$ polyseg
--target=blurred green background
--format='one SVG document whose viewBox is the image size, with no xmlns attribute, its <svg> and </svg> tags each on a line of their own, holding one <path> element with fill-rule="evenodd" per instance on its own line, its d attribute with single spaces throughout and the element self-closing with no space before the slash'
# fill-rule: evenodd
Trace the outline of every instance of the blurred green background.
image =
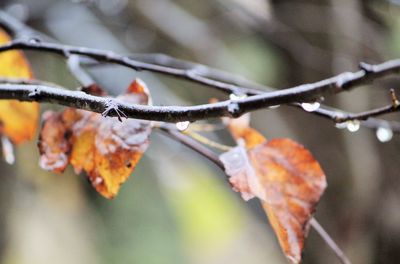
<svg viewBox="0 0 400 264">
<path fill-rule="evenodd" d="M 17 148 L 17 163 L 13 166 L 0 163 L 0 258 L 2 263 L 143 263 L 147 264 L 286 263 L 260 205 L 254 201 L 246 203 L 230 189 L 221 171 L 211 163 L 183 146 L 154 131 L 149 149 L 131 177 L 114 200 L 107 200 L 96 194 L 83 175 L 77 176 L 70 169 L 60 176 L 45 172 L 38 167 L 38 152 L 34 141 Z M 32 27 L 49 35 L 63 43 L 111 50 L 123 54 L 162 53 L 225 70 L 278 89 L 315 81 L 343 72 L 357 70 L 359 60 L 374 63 L 400 56 L 400 0 L 311 0 L 297 1 L 275 0 L 113 0 L 70 1 L 64 0 L 1 0 L 0 8 Z M 397 263 L 400 258 L 400 204 L 399 153 L 400 141 L 397 134 L 389 143 L 379 143 L 373 130 L 362 128 L 356 133 L 337 129 L 332 122 L 283 105 L 279 109 L 262 110 L 253 114 L 252 124 L 267 137 L 289 137 L 302 143 L 312 151 L 326 172 L 329 186 L 318 207 L 316 217 L 354 263 Z M 136 77 L 142 78 L 151 90 L 156 105 L 190 105 L 204 103 L 211 97 L 223 99 L 224 95 L 208 88 L 149 73 L 139 73 L 120 67 L 104 65 L 89 70 L 96 81 L 113 94 L 119 94 Z M 388 89 L 393 88 L 399 92 L 400 77 L 393 76 L 350 92 L 326 99 L 325 104 L 351 111 L 361 111 L 389 103 Z M 73 88 L 79 85 L 68 71 L 64 60 L 49 54 L 28 52 L 36 77 Z M 334 255 L 315 232 L 311 231 L 304 254 L 304 263 L 339 263 Z M 208 133 L 209 137 L 226 144 L 232 144 L 232 140 L 224 133 Z M 399 120 L 398 113 L 386 116 L 390 120 Z M 43 105 L 42 109 L 60 109 L 56 106 Z"/>
</svg>

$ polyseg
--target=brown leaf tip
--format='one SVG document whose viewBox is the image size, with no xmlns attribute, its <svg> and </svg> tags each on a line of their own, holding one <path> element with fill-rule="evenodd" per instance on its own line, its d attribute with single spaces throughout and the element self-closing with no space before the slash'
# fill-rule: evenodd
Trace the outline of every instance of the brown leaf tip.
<svg viewBox="0 0 400 264">
<path fill-rule="evenodd" d="M 95 83 L 92 84 L 88 86 L 84 87 L 81 88 L 81 91 L 91 95 L 98 96 L 107 96 L 107 92 L 98 85 Z"/>
<path fill-rule="evenodd" d="M 127 93 L 133 93 L 140 94 L 144 93 L 149 94 L 148 89 L 145 83 L 145 82 L 138 78 L 131 83 L 127 90 Z"/>
</svg>

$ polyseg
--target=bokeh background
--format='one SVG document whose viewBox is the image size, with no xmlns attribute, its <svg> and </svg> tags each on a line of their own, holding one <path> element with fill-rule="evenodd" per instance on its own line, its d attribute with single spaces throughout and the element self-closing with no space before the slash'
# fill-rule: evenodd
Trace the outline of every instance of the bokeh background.
<svg viewBox="0 0 400 264">
<path fill-rule="evenodd" d="M 0 161 L 0 258 L 2 263 L 144 263 L 149 264 L 286 263 L 260 205 L 255 201 L 246 203 L 230 189 L 221 171 L 211 163 L 190 150 L 155 131 L 152 135 L 149 149 L 131 177 L 114 200 L 106 200 L 95 193 L 83 175 L 77 176 L 69 168 L 62 176 L 44 172 L 38 167 L 38 151 L 34 142 L 18 147 L 16 165 L 10 166 Z M 154 53 L 161 53 L 222 69 L 278 89 L 315 81 L 343 72 L 357 70 L 359 60 L 374 63 L 400 56 L 400 0 L 308 0 L 298 1 L 276 0 L 103 0 L 80 1 L 56 0 L 0 0 L 0 8 L 32 27 L 63 43 L 105 49 L 128 55 Z M 302 143 L 312 151 L 326 172 L 329 186 L 318 208 L 316 217 L 354 263 L 397 263 L 400 258 L 400 139 L 397 134 L 389 143 L 379 143 L 373 130 L 365 128 L 353 133 L 335 128 L 333 123 L 297 109 L 282 106 L 277 109 L 262 110 L 253 114 L 252 125 L 268 137 L 289 137 Z M 142 78 L 149 86 L 156 104 L 165 105 L 175 104 L 186 105 L 205 103 L 211 96 L 223 99 L 224 95 L 205 87 L 150 73 L 139 73 L 116 66 L 104 65 L 88 69 L 97 82 L 113 94 L 118 94 L 136 77 Z M 325 104 L 351 111 L 360 111 L 388 104 L 388 88 L 394 88 L 400 93 L 398 77 L 393 76 L 350 92 L 327 98 Z M 36 77 L 72 88 L 78 85 L 60 57 L 43 53 L 28 52 Z M 304 263 L 339 263 L 334 255 L 315 232 L 311 231 L 305 248 Z M 220 132 L 205 135 L 225 144 L 234 144 L 228 135 Z M 390 120 L 399 120 L 398 113 L 386 116 Z M 43 105 L 43 109 L 60 109 L 56 106 Z"/>
</svg>

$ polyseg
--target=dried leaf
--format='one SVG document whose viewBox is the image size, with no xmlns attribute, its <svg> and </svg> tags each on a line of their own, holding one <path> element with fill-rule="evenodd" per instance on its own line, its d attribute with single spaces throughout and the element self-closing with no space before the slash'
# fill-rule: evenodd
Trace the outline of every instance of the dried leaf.
<svg viewBox="0 0 400 264">
<path fill-rule="evenodd" d="M 125 182 L 137 164 L 149 143 L 148 137 L 151 131 L 150 122 L 141 120 L 129 119 L 120 122 L 115 118 L 104 117 L 99 114 L 72 108 L 68 108 L 62 112 L 58 113 L 51 112 L 45 116 L 40 136 L 39 147 L 41 155 L 40 164 L 42 168 L 56 172 L 63 172 L 69 162 L 77 173 L 86 172 L 90 181 L 97 191 L 107 198 L 113 198 L 118 192 L 121 184 Z M 148 104 L 150 100 L 149 93 L 143 82 L 136 80 L 131 85 L 125 94 L 116 98 L 123 102 L 139 104 Z M 95 92 L 99 95 L 99 90 L 97 86 Z"/>
<path fill-rule="evenodd" d="M 30 140 L 34 137 L 36 131 L 39 115 L 39 104 L 28 102 L 21 102 L 14 100 L 0 100 L 0 120 L 2 127 L 2 134 L 8 137 L 15 145 L 25 141 Z M 29 65 L 22 52 L 18 51 L 8 51 L 6 52 L 0 53 L 0 77 L 11 78 L 32 78 L 32 73 Z M 7 33 L 0 29 L 0 45 L 10 42 L 10 38 Z"/>
<path fill-rule="evenodd" d="M 273 139 L 250 150 L 249 157 L 253 166 L 260 178 L 261 184 L 265 188 L 266 198 L 262 203 L 271 224 L 279 240 L 281 246 L 287 257 L 294 263 L 300 263 L 305 238 L 308 232 L 309 222 L 315 210 L 317 204 L 327 185 L 325 175 L 317 161 L 313 157 L 311 153 L 301 145 L 289 139 Z"/>
<path fill-rule="evenodd" d="M 325 175 L 317 161 L 313 157 L 311 153 L 301 145 L 289 139 L 275 139 L 262 142 L 262 137 L 257 131 L 242 126 L 240 130 L 234 124 L 233 129 L 233 136 L 240 142 L 240 135 L 244 139 L 247 149 L 243 146 L 236 147 L 220 156 L 220 160 L 223 162 L 226 172 L 229 176 L 234 190 L 239 191 L 245 200 L 255 197 L 259 198 L 284 252 L 288 259 L 293 263 L 300 263 L 304 242 L 308 232 L 309 224 L 317 204 L 327 185 Z M 261 142 L 255 146 L 254 142 Z"/>
</svg>

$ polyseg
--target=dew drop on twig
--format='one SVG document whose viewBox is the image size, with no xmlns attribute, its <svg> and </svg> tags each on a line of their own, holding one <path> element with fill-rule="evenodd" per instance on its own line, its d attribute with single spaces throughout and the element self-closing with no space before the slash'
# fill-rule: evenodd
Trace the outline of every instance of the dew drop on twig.
<svg viewBox="0 0 400 264">
<path fill-rule="evenodd" d="M 387 142 L 391 140 L 393 136 L 393 131 L 388 127 L 382 127 L 384 126 L 380 127 L 376 130 L 376 135 L 379 141 L 382 142 Z"/>
<path fill-rule="evenodd" d="M 320 103 L 318 102 L 314 102 L 312 103 L 302 103 L 301 106 L 305 111 L 310 112 L 316 111 L 320 106 Z"/>
<path fill-rule="evenodd" d="M 190 122 L 188 121 L 183 121 L 181 122 L 177 122 L 176 124 L 176 128 L 180 131 L 184 131 L 189 128 Z"/>
<path fill-rule="evenodd" d="M 347 122 L 343 122 L 341 123 L 337 123 L 336 122 L 335 127 L 339 129 L 343 129 L 347 128 Z"/>
<path fill-rule="evenodd" d="M 41 42 L 41 40 L 39 38 L 33 37 L 28 40 L 28 41 L 33 44 L 37 44 Z"/>
<path fill-rule="evenodd" d="M 245 94 L 240 94 L 232 93 L 229 95 L 229 99 L 233 101 L 236 101 L 242 99 L 244 99 L 248 96 Z"/>
<path fill-rule="evenodd" d="M 347 129 L 351 132 L 357 132 L 359 130 L 360 126 L 360 121 L 356 120 L 350 120 L 352 121 L 348 121 L 346 122 L 347 126 Z"/>
</svg>

